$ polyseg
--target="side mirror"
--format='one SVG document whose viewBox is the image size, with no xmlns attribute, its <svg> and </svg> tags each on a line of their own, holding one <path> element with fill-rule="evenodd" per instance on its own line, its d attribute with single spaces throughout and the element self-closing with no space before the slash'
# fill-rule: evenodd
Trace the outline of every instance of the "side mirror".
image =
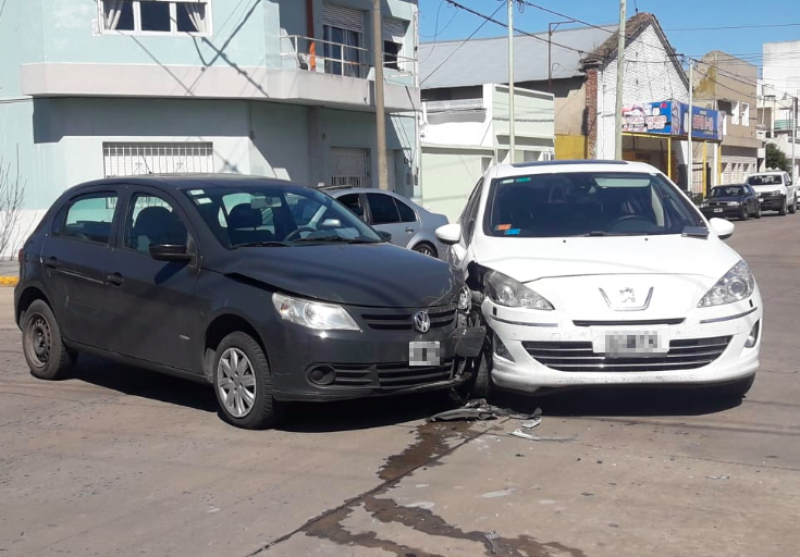
<svg viewBox="0 0 800 557">
<path fill-rule="evenodd" d="M 186 245 L 150 245 L 149 250 L 150 256 L 155 260 L 159 261 L 176 262 L 190 262 L 194 257 L 187 251 Z"/>
<path fill-rule="evenodd" d="M 709 222 L 711 228 L 714 232 L 720 239 L 725 240 L 731 237 L 734 233 L 735 225 L 727 220 L 716 218 L 712 218 Z"/>
<path fill-rule="evenodd" d="M 461 225 L 457 223 L 453 223 L 442 226 L 436 229 L 435 233 L 437 238 L 443 243 L 447 245 L 453 245 L 459 243 L 462 237 L 462 230 Z"/>
<path fill-rule="evenodd" d="M 392 234 L 388 232 L 384 231 L 376 230 L 376 231 L 380 237 L 381 237 L 384 242 L 391 242 L 392 238 Z"/>
</svg>

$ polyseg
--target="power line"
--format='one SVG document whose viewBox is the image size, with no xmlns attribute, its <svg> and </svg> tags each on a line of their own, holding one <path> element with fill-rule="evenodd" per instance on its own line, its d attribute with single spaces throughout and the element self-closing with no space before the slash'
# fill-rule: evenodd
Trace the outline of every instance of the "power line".
<svg viewBox="0 0 800 557">
<path fill-rule="evenodd" d="M 800 26 L 800 23 L 787 23 L 783 24 L 765 24 L 747 25 L 725 26 L 696 27 L 684 28 L 675 28 L 665 29 L 665 31 L 678 32 L 705 31 L 715 31 L 732 30 L 745 29 L 768 28 L 797 27 Z"/>
<path fill-rule="evenodd" d="M 461 42 L 449 55 L 420 82 L 420 87 L 441 68 L 470 40 L 490 21 L 486 19 L 477 27 L 473 33 Z M 493 17 L 505 6 L 501 3 L 500 6 L 493 12 L 491 17 Z M 444 0 L 449 2 L 451 0 Z"/>
</svg>

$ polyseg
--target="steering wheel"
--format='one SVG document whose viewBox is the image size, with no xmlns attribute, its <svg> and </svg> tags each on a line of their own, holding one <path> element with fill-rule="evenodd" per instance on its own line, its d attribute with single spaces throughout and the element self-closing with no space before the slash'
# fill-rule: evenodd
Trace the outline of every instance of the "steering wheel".
<svg viewBox="0 0 800 557">
<path fill-rule="evenodd" d="M 627 214 L 629 215 L 624 215 L 614 220 L 608 227 L 611 231 L 615 228 L 620 224 L 631 221 L 636 221 L 645 223 L 651 227 L 653 226 L 652 221 L 640 215 L 632 214 Z"/>
<path fill-rule="evenodd" d="M 299 236 L 303 232 L 317 232 L 317 230 L 311 227 L 307 226 L 301 226 L 287 235 L 284 239 L 284 241 L 290 241 L 294 239 Z"/>
</svg>

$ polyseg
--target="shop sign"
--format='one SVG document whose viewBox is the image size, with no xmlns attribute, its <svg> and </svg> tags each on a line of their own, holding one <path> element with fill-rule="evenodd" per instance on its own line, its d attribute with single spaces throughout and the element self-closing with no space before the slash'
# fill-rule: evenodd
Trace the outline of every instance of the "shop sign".
<svg viewBox="0 0 800 557">
<path fill-rule="evenodd" d="M 665 101 L 624 106 L 622 114 L 624 132 L 660 135 L 687 136 L 689 125 L 688 104 L 674 101 Z M 692 111 L 692 118 L 693 138 L 722 140 L 722 130 L 720 112 L 695 106 Z"/>
</svg>

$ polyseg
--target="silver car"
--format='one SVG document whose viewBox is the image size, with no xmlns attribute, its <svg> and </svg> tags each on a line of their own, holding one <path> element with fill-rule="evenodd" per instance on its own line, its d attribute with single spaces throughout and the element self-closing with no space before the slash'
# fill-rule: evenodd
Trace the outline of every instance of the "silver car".
<svg viewBox="0 0 800 557">
<path fill-rule="evenodd" d="M 321 189 L 342 203 L 377 230 L 390 233 L 394 244 L 437 258 L 444 254 L 446 247 L 436 238 L 435 229 L 449 223 L 446 216 L 430 212 L 404 197 L 394 193 L 368 188 L 324 186 Z"/>
</svg>

